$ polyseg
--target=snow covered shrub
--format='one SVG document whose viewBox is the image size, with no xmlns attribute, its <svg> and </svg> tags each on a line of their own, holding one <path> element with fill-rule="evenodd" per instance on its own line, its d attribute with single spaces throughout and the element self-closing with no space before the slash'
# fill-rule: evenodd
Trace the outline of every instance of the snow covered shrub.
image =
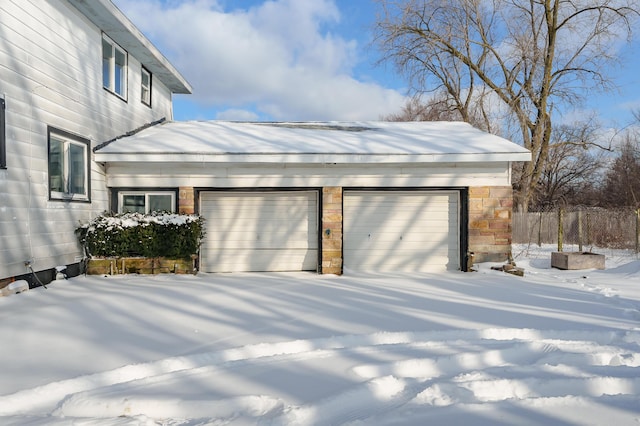
<svg viewBox="0 0 640 426">
<path fill-rule="evenodd" d="M 204 236 L 204 219 L 197 215 L 184 215 L 159 212 L 155 212 L 147 215 L 138 213 L 126 213 L 113 215 L 106 213 L 96 218 L 89 223 L 81 226 L 75 231 L 88 256 L 107 257 L 118 257 L 135 256 L 154 257 L 187 258 L 198 252 L 199 246 Z"/>
</svg>

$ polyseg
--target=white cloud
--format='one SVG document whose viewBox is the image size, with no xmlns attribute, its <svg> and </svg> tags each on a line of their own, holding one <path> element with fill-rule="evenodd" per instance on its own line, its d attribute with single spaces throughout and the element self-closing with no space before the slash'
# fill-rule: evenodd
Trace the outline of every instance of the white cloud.
<svg viewBox="0 0 640 426">
<path fill-rule="evenodd" d="M 242 109 L 229 109 L 227 110 L 221 111 L 216 114 L 215 119 L 219 120 L 236 121 L 256 121 L 260 118 L 257 114 L 251 111 Z"/>
<path fill-rule="evenodd" d="M 404 102 L 404 95 L 375 83 L 360 81 L 354 77 L 353 67 L 366 58 L 360 57 L 358 41 L 345 39 L 329 30 L 340 21 L 340 12 L 333 0 L 278 0 L 266 1 L 246 10 L 224 10 L 221 3 L 213 0 L 190 0 L 165 2 L 146 0 L 116 0 L 119 7 L 161 50 L 183 74 L 194 88 L 193 101 L 209 109 L 234 110 L 254 108 L 257 113 L 276 120 L 367 120 L 398 111 Z"/>
</svg>

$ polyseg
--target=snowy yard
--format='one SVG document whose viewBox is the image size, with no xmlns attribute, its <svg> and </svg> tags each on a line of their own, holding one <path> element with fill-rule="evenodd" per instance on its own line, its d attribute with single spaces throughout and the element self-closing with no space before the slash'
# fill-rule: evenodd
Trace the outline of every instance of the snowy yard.
<svg viewBox="0 0 640 426">
<path fill-rule="evenodd" d="M 618 253 L 607 253 L 607 271 L 562 271 L 549 269 L 549 253 L 527 252 L 521 246 L 518 264 L 527 270 L 523 279 L 481 266 L 479 272 L 413 276 L 367 275 L 321 276 L 309 273 L 163 275 L 159 276 L 79 277 L 0 300 L 0 425 L 64 425 L 375 424 L 471 424 L 475 425 L 592 424 L 630 425 L 640 423 L 640 261 Z"/>
</svg>

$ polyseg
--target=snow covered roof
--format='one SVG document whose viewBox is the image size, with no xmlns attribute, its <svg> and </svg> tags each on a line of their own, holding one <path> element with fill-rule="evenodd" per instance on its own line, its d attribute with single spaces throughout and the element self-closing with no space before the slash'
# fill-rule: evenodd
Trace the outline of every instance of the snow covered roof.
<svg viewBox="0 0 640 426">
<path fill-rule="evenodd" d="M 142 161 L 171 162 L 312 163 L 386 163 L 530 161 L 530 154 L 528 150 L 503 138 L 479 130 L 464 122 L 237 122 L 215 121 L 186 121 L 182 122 L 167 122 L 144 129 L 137 133 L 102 145 L 95 151 L 95 160 L 99 162 L 138 162 Z"/>
</svg>

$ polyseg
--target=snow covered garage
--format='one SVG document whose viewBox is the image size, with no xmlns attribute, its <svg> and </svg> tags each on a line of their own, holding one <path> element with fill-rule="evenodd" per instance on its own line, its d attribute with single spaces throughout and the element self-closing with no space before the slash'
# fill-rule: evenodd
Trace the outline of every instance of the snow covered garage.
<svg viewBox="0 0 640 426">
<path fill-rule="evenodd" d="M 530 160 L 529 152 L 518 145 L 460 122 L 298 122 L 288 123 L 203 121 L 199 122 L 167 122 L 145 128 L 134 134 L 104 143 L 95 150 L 95 161 L 104 165 L 113 211 L 148 211 L 162 205 L 183 213 L 199 212 L 206 220 L 207 234 L 200 253 L 201 272 L 272 271 L 307 270 L 340 274 L 343 270 L 413 272 L 467 269 L 467 255 L 473 251 L 476 261 L 502 261 L 508 257 L 511 241 L 511 197 L 510 162 Z"/>
</svg>

